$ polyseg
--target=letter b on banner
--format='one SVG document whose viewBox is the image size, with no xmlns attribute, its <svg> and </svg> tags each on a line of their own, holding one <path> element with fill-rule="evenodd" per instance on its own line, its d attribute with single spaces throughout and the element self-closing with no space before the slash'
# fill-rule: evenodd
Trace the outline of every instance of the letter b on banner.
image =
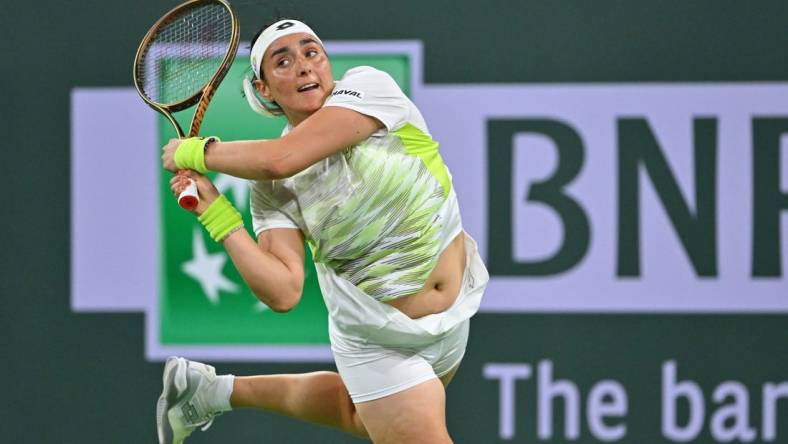
<svg viewBox="0 0 788 444">
<path fill-rule="evenodd" d="M 589 247 L 590 231 L 588 218 L 579 203 L 564 192 L 564 188 L 576 178 L 583 166 L 584 154 L 582 139 L 572 127 L 562 122 L 544 119 L 522 119 L 518 120 L 491 120 L 487 121 L 488 139 L 488 245 L 489 269 L 492 275 L 517 275 L 546 276 L 561 273 L 577 265 L 585 255 Z M 544 181 L 531 183 L 524 203 L 537 203 L 549 207 L 560 219 L 563 226 L 563 241 L 555 254 L 547 259 L 536 261 L 515 261 L 514 256 L 513 221 L 514 217 L 512 193 L 514 173 L 513 165 L 514 137 L 519 134 L 534 134 L 546 137 L 554 143 L 558 153 L 558 165 L 554 173 Z"/>
</svg>

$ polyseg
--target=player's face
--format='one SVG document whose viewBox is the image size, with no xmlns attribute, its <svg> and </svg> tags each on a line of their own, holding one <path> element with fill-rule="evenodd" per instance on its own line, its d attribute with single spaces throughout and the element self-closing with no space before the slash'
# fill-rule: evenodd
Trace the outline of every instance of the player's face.
<svg viewBox="0 0 788 444">
<path fill-rule="evenodd" d="M 262 65 L 264 81 L 258 81 L 258 87 L 262 95 L 269 101 L 274 101 L 282 107 L 291 123 L 298 123 L 322 107 L 323 103 L 334 88 L 334 82 L 328 58 L 322 46 L 307 33 L 297 33 L 280 38 L 273 42 L 266 51 Z"/>
</svg>

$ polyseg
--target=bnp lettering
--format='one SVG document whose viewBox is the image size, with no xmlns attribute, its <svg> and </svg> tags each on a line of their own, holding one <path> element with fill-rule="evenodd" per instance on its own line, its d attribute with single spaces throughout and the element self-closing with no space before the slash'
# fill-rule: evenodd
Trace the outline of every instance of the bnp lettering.
<svg viewBox="0 0 788 444">
<path fill-rule="evenodd" d="M 566 272 L 580 263 L 588 253 L 591 240 L 591 221 L 582 201 L 565 189 L 579 176 L 585 162 L 585 146 L 581 131 L 564 121 L 544 118 L 524 119 L 492 119 L 487 121 L 488 141 L 488 169 L 488 193 L 489 267 L 491 274 L 499 276 L 551 276 Z M 620 278 L 641 277 L 642 188 L 650 187 L 654 192 L 695 274 L 703 278 L 719 277 L 719 199 L 731 197 L 719 194 L 718 184 L 732 178 L 720 176 L 720 161 L 730 159 L 720 155 L 719 117 L 696 117 L 692 119 L 692 180 L 695 194 L 690 200 L 685 197 L 656 135 L 646 117 L 618 117 L 614 123 L 614 162 L 607 167 L 616 187 L 608 196 L 615 206 L 615 274 Z M 741 202 L 741 210 L 750 213 L 750 224 L 736 229 L 749 231 L 749 269 L 752 278 L 778 278 L 782 276 L 781 251 L 781 218 L 788 210 L 788 192 L 781 189 L 781 174 L 788 174 L 786 160 L 781 158 L 781 138 L 788 136 L 788 117 L 753 117 L 749 123 L 751 134 L 750 159 L 741 159 L 741 165 L 751 165 L 750 171 L 740 171 L 750 177 L 748 202 Z M 525 198 L 526 204 L 549 208 L 560 220 L 563 236 L 560 246 L 549 257 L 536 260 L 515 259 L 512 215 L 513 153 L 517 135 L 531 135 L 552 141 L 557 149 L 557 166 L 550 176 L 529 184 Z M 739 195 L 741 189 L 722 191 Z"/>
</svg>

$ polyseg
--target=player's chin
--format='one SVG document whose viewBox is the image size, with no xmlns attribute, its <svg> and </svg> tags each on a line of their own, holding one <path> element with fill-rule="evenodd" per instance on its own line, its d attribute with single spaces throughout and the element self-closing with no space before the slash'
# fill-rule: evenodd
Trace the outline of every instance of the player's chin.
<svg viewBox="0 0 788 444">
<path fill-rule="evenodd" d="M 297 98 L 305 103 L 310 104 L 314 104 L 316 103 L 322 106 L 322 105 L 329 96 L 331 91 L 326 91 L 321 87 L 297 93 Z"/>
<path fill-rule="evenodd" d="M 314 98 L 314 97 L 307 100 L 303 100 L 299 101 L 297 108 L 301 113 L 311 114 L 319 110 L 323 106 L 324 100 L 319 98 Z"/>
</svg>

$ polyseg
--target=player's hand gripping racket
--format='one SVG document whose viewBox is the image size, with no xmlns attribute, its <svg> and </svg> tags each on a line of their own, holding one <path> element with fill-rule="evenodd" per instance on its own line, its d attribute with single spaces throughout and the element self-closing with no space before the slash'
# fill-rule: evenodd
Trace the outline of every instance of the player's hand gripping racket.
<svg viewBox="0 0 788 444">
<path fill-rule="evenodd" d="M 172 114 L 197 104 L 188 134 L 189 138 L 197 135 L 207 107 L 215 91 L 231 66 L 239 44 L 239 25 L 236 14 L 226 0 L 190 0 L 174 8 L 157 21 L 146 34 L 138 48 L 134 62 L 133 75 L 135 86 L 142 99 L 151 107 L 165 116 L 175 128 L 179 138 L 185 138 L 184 132 Z M 178 198 L 179 206 L 191 210 L 199 203 L 196 184 L 193 180 L 189 186 Z"/>
</svg>

